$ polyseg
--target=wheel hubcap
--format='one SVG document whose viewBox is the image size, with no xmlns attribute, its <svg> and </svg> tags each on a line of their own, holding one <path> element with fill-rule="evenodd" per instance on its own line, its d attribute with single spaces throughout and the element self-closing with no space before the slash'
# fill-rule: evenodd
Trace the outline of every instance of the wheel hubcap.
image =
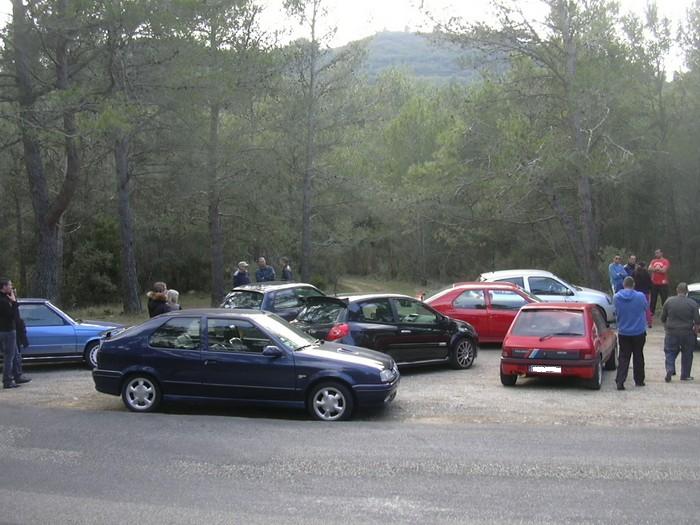
<svg viewBox="0 0 700 525">
<path fill-rule="evenodd" d="M 155 388 L 148 380 L 141 378 L 131 381 L 127 389 L 127 396 L 130 404 L 134 407 L 141 410 L 149 408 L 153 404 L 155 397 Z"/>
<path fill-rule="evenodd" d="M 471 343 L 464 341 L 459 344 L 457 351 L 457 356 L 456 354 L 458 364 L 462 367 L 468 366 L 472 362 L 473 358 L 473 349 Z"/>
<path fill-rule="evenodd" d="M 89 354 L 89 358 L 90 362 L 93 367 L 93 368 L 97 367 L 97 354 L 99 349 L 99 345 L 96 345 L 90 350 Z"/>
<path fill-rule="evenodd" d="M 316 393 L 313 401 L 316 414 L 322 419 L 327 420 L 334 420 L 339 418 L 343 415 L 346 406 L 343 394 L 339 391 L 333 388 L 325 388 Z"/>
</svg>

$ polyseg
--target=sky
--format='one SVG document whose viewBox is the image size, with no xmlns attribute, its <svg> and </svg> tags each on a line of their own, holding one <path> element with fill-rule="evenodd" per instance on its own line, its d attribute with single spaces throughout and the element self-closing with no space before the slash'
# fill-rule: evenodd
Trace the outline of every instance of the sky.
<svg viewBox="0 0 700 525">
<path fill-rule="evenodd" d="M 470 21 L 489 20 L 491 16 L 490 2 L 486 0 L 325 0 L 328 12 L 325 18 L 325 29 L 336 27 L 336 32 L 330 44 L 335 47 L 373 34 L 382 30 L 399 31 L 413 31 L 430 30 L 433 24 L 423 11 L 428 11 L 438 20 L 444 20 L 452 16 L 462 17 Z M 270 30 L 281 30 L 290 38 L 304 35 L 285 14 L 282 6 L 284 0 L 257 0 L 265 7 L 262 24 Z M 685 12 L 695 0 L 658 0 L 657 4 L 661 15 L 669 18 L 676 24 L 685 19 Z M 631 11 L 642 16 L 648 0 L 619 0 L 622 12 Z M 536 0 L 519 0 L 519 4 L 525 12 L 538 16 L 542 15 L 541 3 Z M 6 22 L 11 12 L 11 0 L 0 0 L 0 25 Z M 681 67 L 680 51 L 676 51 L 674 56 L 669 58 L 668 68 L 674 70 Z"/>
</svg>

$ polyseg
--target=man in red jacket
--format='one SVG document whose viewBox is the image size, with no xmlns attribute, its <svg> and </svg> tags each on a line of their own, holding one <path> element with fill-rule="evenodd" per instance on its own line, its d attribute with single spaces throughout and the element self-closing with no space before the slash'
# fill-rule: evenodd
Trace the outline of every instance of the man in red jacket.
<svg viewBox="0 0 700 525">
<path fill-rule="evenodd" d="M 654 315 L 656 307 L 657 299 L 660 294 L 662 307 L 668 297 L 668 287 L 669 281 L 668 272 L 670 268 L 670 263 L 668 259 L 664 258 L 663 253 L 660 249 L 655 249 L 655 258 L 650 261 L 648 269 L 651 275 L 652 286 L 650 296 L 650 306 L 651 314 Z"/>
</svg>

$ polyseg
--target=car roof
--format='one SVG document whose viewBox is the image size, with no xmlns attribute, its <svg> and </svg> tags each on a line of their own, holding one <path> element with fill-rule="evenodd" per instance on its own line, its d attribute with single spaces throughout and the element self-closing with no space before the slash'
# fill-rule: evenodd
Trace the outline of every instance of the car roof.
<svg viewBox="0 0 700 525">
<path fill-rule="evenodd" d="M 543 302 L 539 303 L 529 303 L 521 307 L 521 310 L 530 310 L 534 309 L 539 310 L 541 309 L 546 310 L 589 310 L 597 305 L 591 303 L 575 302 Z"/>
<path fill-rule="evenodd" d="M 700 283 L 690 283 L 692 284 L 688 284 L 688 290 L 691 291 L 700 291 Z"/>
<path fill-rule="evenodd" d="M 242 309 L 220 308 L 194 308 L 192 309 L 185 309 L 161 314 L 157 317 L 186 317 L 194 315 L 219 316 L 239 316 L 248 317 L 269 315 L 271 313 L 265 311 L 253 309 Z"/>
<path fill-rule="evenodd" d="M 452 288 L 461 288 L 465 289 L 478 288 L 484 288 L 486 287 L 496 289 L 510 289 L 508 290 L 517 289 L 522 289 L 517 285 L 513 283 L 507 282 L 484 282 L 486 281 L 476 282 L 473 281 L 469 282 L 460 282 L 452 284 Z"/>
<path fill-rule="evenodd" d="M 50 302 L 48 299 L 40 298 L 19 298 L 18 301 L 20 303 L 45 303 Z"/>
<path fill-rule="evenodd" d="M 416 298 L 406 295 L 402 294 L 390 293 L 360 293 L 358 294 L 338 294 L 336 298 L 353 302 L 368 300 L 372 299 L 391 298 L 396 298 L 417 300 Z"/>
<path fill-rule="evenodd" d="M 482 273 L 480 277 L 482 280 L 521 276 L 539 276 L 556 277 L 556 275 L 549 271 L 536 269 L 514 269 L 510 270 L 502 270 Z"/>
<path fill-rule="evenodd" d="M 313 288 L 318 290 L 318 288 L 308 283 L 283 281 L 268 281 L 270 282 L 252 283 L 235 287 L 232 291 L 251 291 L 262 292 L 286 289 L 290 288 L 303 287 Z"/>
</svg>

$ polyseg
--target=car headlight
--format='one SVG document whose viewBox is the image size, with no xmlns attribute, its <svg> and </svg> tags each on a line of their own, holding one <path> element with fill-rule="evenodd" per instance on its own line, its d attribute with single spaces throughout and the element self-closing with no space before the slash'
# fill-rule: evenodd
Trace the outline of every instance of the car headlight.
<svg viewBox="0 0 700 525">
<path fill-rule="evenodd" d="M 391 369 L 385 369 L 380 372 L 380 378 L 382 382 L 391 382 L 395 380 L 398 374 L 398 370 L 395 366 Z"/>
</svg>

